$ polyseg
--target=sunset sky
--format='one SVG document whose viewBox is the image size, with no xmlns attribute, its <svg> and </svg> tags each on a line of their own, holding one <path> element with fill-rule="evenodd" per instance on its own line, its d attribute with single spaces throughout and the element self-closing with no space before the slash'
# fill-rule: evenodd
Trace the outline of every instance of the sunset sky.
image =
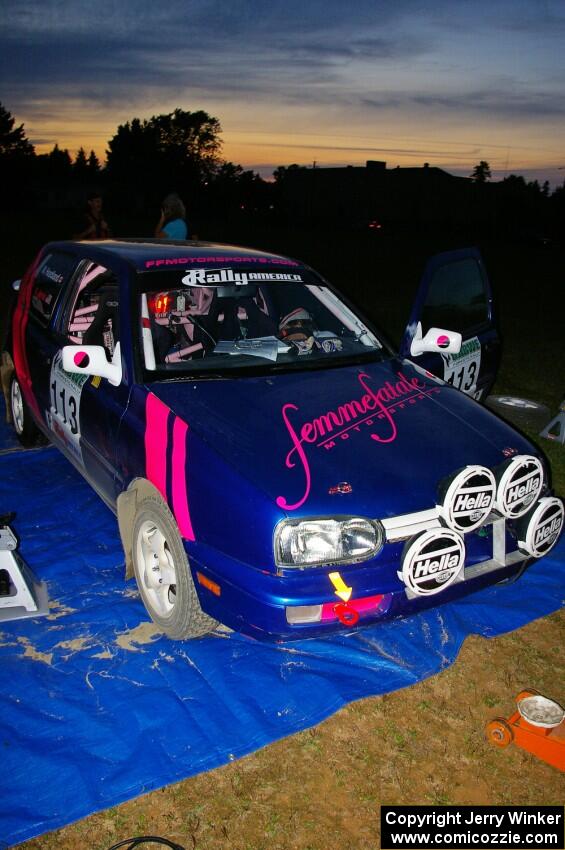
<svg viewBox="0 0 565 850">
<path fill-rule="evenodd" d="M 56 142 L 74 155 L 80 146 L 95 150 L 102 160 L 107 143 L 120 123 L 174 110 L 204 110 L 222 122 L 223 157 L 269 177 L 279 164 L 360 165 L 368 159 L 386 160 L 388 167 L 431 164 L 465 176 L 481 158 L 489 161 L 495 180 L 513 172 L 557 186 L 565 180 L 565 3 L 561 0 L 437 0 L 433 3 L 412 0 L 169 0 L 161 4 L 154 1 L 3 0 L 0 9 L 0 100 L 21 124 L 38 152 L 50 150 Z"/>
</svg>

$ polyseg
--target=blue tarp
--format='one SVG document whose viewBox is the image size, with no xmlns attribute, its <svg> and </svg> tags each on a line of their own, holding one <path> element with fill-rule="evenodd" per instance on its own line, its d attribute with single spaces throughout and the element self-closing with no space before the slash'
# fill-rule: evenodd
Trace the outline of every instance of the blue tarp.
<svg viewBox="0 0 565 850">
<path fill-rule="evenodd" d="M 212 636 L 193 642 L 175 643 L 157 634 L 139 601 L 133 580 L 124 584 L 123 558 L 115 518 L 78 474 L 54 448 L 0 453 L 0 512 L 17 511 L 13 526 L 21 539 L 20 552 L 38 578 L 47 582 L 51 606 L 49 617 L 0 623 L 1 786 L 0 849 L 10 846 L 156 788 L 221 765 L 287 735 L 316 724 L 350 701 L 407 687 L 453 663 L 466 636 L 473 633 L 489 637 L 510 631 L 562 607 L 565 571 L 565 540 L 544 560 L 535 564 L 516 584 L 489 589 L 426 613 L 333 638 L 281 645 L 262 644 L 220 628 Z M 0 425 L 0 447 L 9 448 L 6 428 Z"/>
</svg>

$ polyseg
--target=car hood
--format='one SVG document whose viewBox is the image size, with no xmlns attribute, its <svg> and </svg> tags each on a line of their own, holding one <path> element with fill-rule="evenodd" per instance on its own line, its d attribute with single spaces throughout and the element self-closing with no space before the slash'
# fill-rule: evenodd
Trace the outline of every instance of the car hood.
<svg viewBox="0 0 565 850">
<path fill-rule="evenodd" d="M 189 433 L 195 433 L 236 470 L 267 495 L 286 515 L 358 514 L 383 518 L 434 507 L 440 482 L 468 464 L 479 464 L 494 469 L 513 453 L 536 453 L 531 444 L 487 409 L 405 360 L 393 358 L 382 362 L 333 369 L 271 374 L 266 376 L 155 383 L 149 389 L 189 425 Z"/>
</svg>

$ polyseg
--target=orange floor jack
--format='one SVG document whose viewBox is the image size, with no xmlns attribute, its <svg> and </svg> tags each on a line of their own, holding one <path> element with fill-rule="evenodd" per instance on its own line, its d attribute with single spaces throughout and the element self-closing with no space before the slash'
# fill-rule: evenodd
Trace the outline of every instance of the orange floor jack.
<svg viewBox="0 0 565 850">
<path fill-rule="evenodd" d="M 521 691 L 516 698 L 517 710 L 507 719 L 496 717 L 486 724 L 486 735 L 489 743 L 502 748 L 508 746 L 511 742 L 560 770 L 565 772 L 565 712 L 559 704 L 543 696 L 533 689 Z"/>
</svg>

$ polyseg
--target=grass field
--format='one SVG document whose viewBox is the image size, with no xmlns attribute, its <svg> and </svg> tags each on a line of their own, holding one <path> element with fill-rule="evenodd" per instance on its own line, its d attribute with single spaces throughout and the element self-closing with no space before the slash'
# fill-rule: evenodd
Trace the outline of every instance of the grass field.
<svg viewBox="0 0 565 850">
<path fill-rule="evenodd" d="M 484 724 L 495 715 L 508 716 L 514 709 L 513 696 L 528 686 L 565 703 L 564 615 L 562 611 L 497 639 L 468 638 L 456 663 L 437 676 L 402 691 L 353 703 L 323 723 L 231 764 L 139 798 L 22 845 L 27 850 L 101 850 L 126 837 L 141 834 L 163 835 L 193 850 L 326 850 L 332 846 L 371 850 L 379 846 L 379 805 L 384 804 L 562 804 L 565 787 L 559 772 L 517 748 L 495 749 L 484 740 Z M 494 392 L 526 397 L 547 405 L 554 412 L 565 394 L 564 269 L 565 252 L 560 247 L 479 242 L 495 292 L 504 344 L 503 363 Z M 399 338 L 425 257 L 437 250 L 474 244 L 476 240 L 409 239 L 399 235 L 373 240 L 364 235 L 208 226 L 200 236 L 280 251 L 305 259 L 341 288 L 394 339 Z M 8 230 L 4 231 L 4 304 L 9 280 L 20 275 L 39 243 Z M 565 496 L 565 447 L 540 439 L 534 430 L 527 434 L 543 448 L 551 463 L 556 491 Z M 44 238 L 57 236 L 53 220 Z"/>
</svg>

